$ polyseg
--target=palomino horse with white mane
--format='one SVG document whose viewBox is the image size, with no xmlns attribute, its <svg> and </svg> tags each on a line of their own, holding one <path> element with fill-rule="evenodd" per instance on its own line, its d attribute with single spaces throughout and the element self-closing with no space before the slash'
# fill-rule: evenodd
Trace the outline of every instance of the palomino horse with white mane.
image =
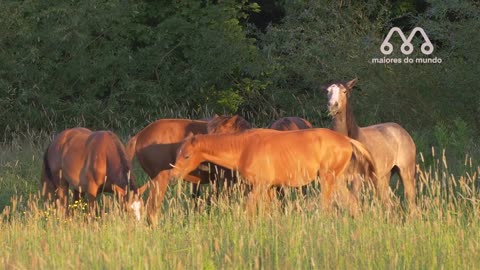
<svg viewBox="0 0 480 270">
<path fill-rule="evenodd" d="M 358 195 L 349 191 L 347 186 L 348 176 L 359 174 L 365 175 L 374 181 L 374 165 L 369 152 L 358 142 L 336 132 L 326 129 L 310 129 L 290 131 L 279 131 L 267 129 L 252 129 L 241 133 L 216 135 L 196 135 L 186 139 L 178 151 L 175 164 L 171 174 L 171 178 L 183 178 L 203 162 L 208 161 L 239 172 L 252 188 L 249 201 L 254 203 L 258 197 L 270 193 L 272 187 L 284 186 L 299 187 L 309 183 L 315 178 L 320 177 L 322 206 L 330 208 L 334 199 L 339 198 L 339 202 L 350 204 L 350 211 L 353 216 L 358 210 Z"/>
<path fill-rule="evenodd" d="M 237 132 L 251 128 L 250 124 L 240 116 L 236 115 L 231 117 L 215 115 L 210 121 L 182 119 L 161 119 L 152 123 L 143 129 L 131 138 L 127 146 L 128 159 L 132 160 L 136 156 L 141 166 L 151 179 L 152 186 L 147 202 L 147 218 L 149 222 L 156 223 L 158 210 L 162 201 L 169 182 L 169 171 L 171 168 L 169 164 L 175 161 L 176 153 L 184 138 L 191 134 L 223 133 L 232 132 Z M 205 184 L 218 179 L 220 175 L 228 181 L 235 181 L 236 174 L 223 168 L 213 168 L 211 174 L 208 168 L 214 166 L 204 162 L 200 167 L 184 176 L 189 182 L 194 183 L 194 195 L 198 196 L 198 184 Z"/>
<path fill-rule="evenodd" d="M 67 209 L 68 200 L 67 198 L 69 186 L 74 189 L 74 200 L 78 200 L 84 191 L 88 194 L 90 212 L 93 212 L 95 200 L 99 192 L 114 192 L 124 198 L 125 207 L 129 199 L 128 193 L 132 191 L 135 196 L 134 201 L 130 201 L 127 210 L 133 210 L 136 218 L 140 220 L 140 208 L 142 204 L 138 197 L 146 188 L 146 184 L 141 188 L 137 188 L 131 169 L 130 163 L 126 156 L 123 144 L 115 134 L 109 131 L 97 131 L 93 132 L 84 128 L 74 128 L 65 130 L 56 136 L 54 140 L 48 147 L 44 155 L 41 182 L 41 194 L 50 200 L 56 195 L 60 207 Z"/>
<path fill-rule="evenodd" d="M 356 122 L 351 104 L 348 99 L 354 86 L 357 82 L 357 78 L 347 82 L 338 82 L 327 85 L 324 89 L 327 93 L 328 97 L 328 109 L 330 114 L 333 118 L 333 130 L 350 137 L 363 143 L 370 152 L 374 158 L 378 181 L 377 188 L 381 199 L 384 203 L 388 203 L 390 190 L 389 184 L 392 173 L 397 172 L 402 180 L 405 196 L 411 206 L 415 206 L 415 180 L 416 147 L 412 138 L 406 130 L 396 123 L 385 123 L 363 127 L 359 127 Z"/>
</svg>

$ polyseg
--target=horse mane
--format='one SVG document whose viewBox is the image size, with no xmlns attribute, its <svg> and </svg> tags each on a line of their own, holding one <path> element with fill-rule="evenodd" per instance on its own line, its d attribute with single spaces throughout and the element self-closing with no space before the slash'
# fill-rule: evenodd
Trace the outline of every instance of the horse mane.
<svg viewBox="0 0 480 270">
<path fill-rule="evenodd" d="M 207 130 L 208 134 L 234 133 L 246 130 L 252 128 L 251 124 L 242 117 L 238 115 L 231 116 L 227 116 L 217 116 L 215 117 L 207 123 Z"/>
</svg>

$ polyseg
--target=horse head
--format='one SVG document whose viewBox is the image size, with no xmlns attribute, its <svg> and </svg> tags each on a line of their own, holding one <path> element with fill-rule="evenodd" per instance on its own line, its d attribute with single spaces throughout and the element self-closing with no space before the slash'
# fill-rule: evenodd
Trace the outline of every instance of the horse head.
<svg viewBox="0 0 480 270">
<path fill-rule="evenodd" d="M 201 155 L 198 150 L 199 143 L 197 137 L 202 135 L 190 135 L 184 139 L 182 145 L 178 148 L 176 158 L 175 165 L 169 164 L 173 168 L 171 171 L 171 179 L 183 178 L 189 173 L 197 168 L 199 164 L 203 161 Z"/>
<path fill-rule="evenodd" d="M 327 84 L 326 86 L 322 87 L 326 93 L 328 100 L 327 104 L 329 113 L 332 117 L 340 113 L 345 111 L 347 104 L 348 100 L 348 96 L 349 96 L 358 79 L 354 79 L 347 82 L 338 82 Z"/>
<path fill-rule="evenodd" d="M 135 180 L 133 176 L 129 170 L 127 174 L 127 180 L 128 178 L 127 184 L 123 187 L 112 183 L 112 188 L 114 193 L 116 193 L 121 200 L 124 209 L 128 212 L 133 214 L 138 221 L 141 217 L 141 211 L 144 205 L 141 195 L 145 192 L 148 187 L 148 183 L 147 183 L 140 187 L 137 187 Z"/>
</svg>

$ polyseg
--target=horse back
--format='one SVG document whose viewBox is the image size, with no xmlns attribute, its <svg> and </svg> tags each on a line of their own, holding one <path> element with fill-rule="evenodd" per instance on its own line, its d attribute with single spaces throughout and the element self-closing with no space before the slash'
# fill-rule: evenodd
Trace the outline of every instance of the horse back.
<svg viewBox="0 0 480 270">
<path fill-rule="evenodd" d="M 130 162 L 127 156 L 124 146 L 119 138 L 112 131 L 94 131 L 89 137 L 85 147 L 87 152 L 82 181 L 82 185 L 88 185 L 90 181 L 94 181 L 97 186 L 105 184 L 105 176 L 109 184 L 115 184 L 122 187 L 128 185 L 128 173 L 131 168 Z M 104 191 L 111 191 L 107 189 Z"/>
<path fill-rule="evenodd" d="M 178 143 L 191 133 L 196 134 L 207 134 L 207 122 L 203 121 L 190 120 L 186 119 L 161 119 L 152 123 L 146 127 L 137 134 L 136 150 L 140 149 L 145 146 L 154 143 Z"/>
<path fill-rule="evenodd" d="M 307 129 L 299 130 L 278 132 L 263 132 L 251 137 L 241 158 L 241 165 L 247 174 L 250 172 L 262 172 L 263 181 L 273 181 L 272 184 L 277 185 L 288 184 L 281 181 L 292 181 L 287 185 L 298 186 L 304 185 L 316 177 L 319 171 L 330 171 L 340 174 L 346 169 L 352 154 L 352 147 L 347 137 L 327 129 Z"/>
<path fill-rule="evenodd" d="M 354 138 L 364 144 L 374 157 L 376 162 L 377 171 L 381 175 L 391 170 L 394 165 L 414 167 L 416 155 L 416 146 L 410 134 L 402 127 L 396 123 L 383 123 L 361 128 L 359 134 L 358 138 Z"/>
<path fill-rule="evenodd" d="M 306 129 L 313 128 L 313 126 L 310 122 L 305 119 L 298 117 L 285 117 L 279 119 L 272 123 L 269 127 L 271 129 L 286 131 L 287 130 L 293 130 Z"/>
</svg>

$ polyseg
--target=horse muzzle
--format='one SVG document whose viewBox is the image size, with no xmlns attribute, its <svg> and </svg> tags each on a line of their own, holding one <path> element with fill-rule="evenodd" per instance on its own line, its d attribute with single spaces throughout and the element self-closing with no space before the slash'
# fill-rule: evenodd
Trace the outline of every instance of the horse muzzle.
<svg viewBox="0 0 480 270">
<path fill-rule="evenodd" d="M 329 105 L 328 110 L 328 115 L 333 118 L 334 117 L 339 113 L 339 109 L 338 106 L 334 106 L 330 107 Z"/>
</svg>

